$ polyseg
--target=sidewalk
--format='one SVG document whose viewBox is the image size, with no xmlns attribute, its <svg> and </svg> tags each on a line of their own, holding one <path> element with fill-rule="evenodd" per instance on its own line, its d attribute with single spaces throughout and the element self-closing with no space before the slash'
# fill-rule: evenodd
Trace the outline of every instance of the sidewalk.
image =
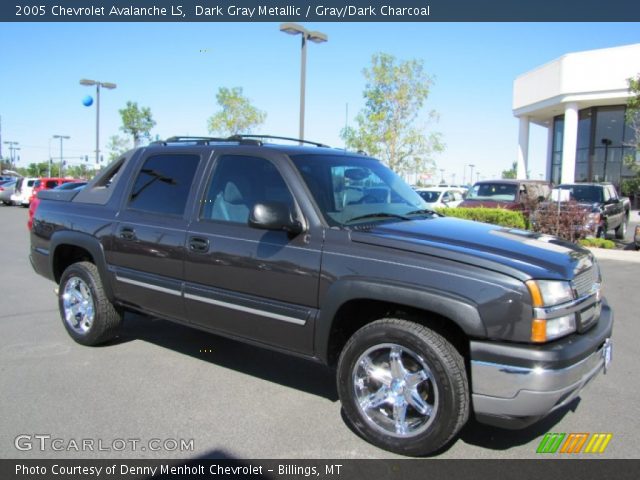
<svg viewBox="0 0 640 480">
<path fill-rule="evenodd" d="M 588 248 L 594 255 L 598 259 L 620 261 L 627 262 L 640 263 L 640 251 L 628 250 L 605 249 L 599 248 Z"/>
</svg>

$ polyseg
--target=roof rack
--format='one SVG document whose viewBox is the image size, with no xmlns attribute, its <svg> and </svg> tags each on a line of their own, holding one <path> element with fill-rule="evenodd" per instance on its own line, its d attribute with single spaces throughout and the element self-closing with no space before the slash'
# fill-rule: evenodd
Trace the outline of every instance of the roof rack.
<svg viewBox="0 0 640 480">
<path fill-rule="evenodd" d="M 240 144 L 261 146 L 264 143 L 260 139 L 276 139 L 308 144 L 320 147 L 328 147 L 328 145 L 316 142 L 287 137 L 267 135 L 236 134 L 228 137 L 215 137 L 193 136 L 175 136 L 162 140 L 151 142 L 150 145 L 165 145 L 179 143 L 186 143 L 198 145 L 209 145 L 212 143 L 223 143 L 236 142 Z"/>
<path fill-rule="evenodd" d="M 328 145 L 317 142 L 289 137 L 268 135 L 239 134 L 237 134 L 227 138 L 228 141 L 238 140 L 239 141 L 247 139 L 270 139 L 283 140 L 313 145 L 319 147 L 324 147 L 329 148 Z"/>
</svg>

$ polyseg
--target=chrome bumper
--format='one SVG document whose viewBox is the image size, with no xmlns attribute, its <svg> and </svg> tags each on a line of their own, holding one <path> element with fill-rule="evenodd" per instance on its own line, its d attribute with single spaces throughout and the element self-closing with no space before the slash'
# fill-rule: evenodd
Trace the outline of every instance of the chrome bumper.
<svg viewBox="0 0 640 480">
<path fill-rule="evenodd" d="M 612 345 L 610 337 L 613 318 L 610 310 L 606 308 L 600 321 L 604 328 L 594 327 L 601 332 L 585 336 L 584 341 L 593 353 L 576 362 L 560 368 L 552 368 L 554 365 L 540 366 L 533 365 L 526 367 L 510 365 L 506 361 L 496 362 L 475 359 L 471 359 L 472 396 L 473 408 L 480 422 L 497 424 L 509 427 L 525 426 L 572 401 L 591 380 L 601 371 L 606 369 L 611 359 Z M 509 426 L 509 420 L 523 420 L 532 419 L 527 422 L 516 422 Z M 504 421 L 493 421 L 499 419 Z"/>
</svg>

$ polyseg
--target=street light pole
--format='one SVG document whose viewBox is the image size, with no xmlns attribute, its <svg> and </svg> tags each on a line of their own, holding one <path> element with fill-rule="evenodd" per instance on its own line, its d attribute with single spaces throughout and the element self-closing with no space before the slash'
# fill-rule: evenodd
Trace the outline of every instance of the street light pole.
<svg viewBox="0 0 640 480">
<path fill-rule="evenodd" d="M 63 140 L 67 140 L 70 139 L 70 136 L 60 135 L 53 135 L 54 140 L 55 139 L 59 139 L 60 141 L 60 164 L 59 175 L 61 178 L 64 177 L 63 173 L 64 167 L 63 146 Z M 51 176 L 51 165 L 50 163 L 49 170 L 49 176 Z"/>
<path fill-rule="evenodd" d="M 328 41 L 328 37 L 326 34 L 316 31 L 309 31 L 300 25 L 293 23 L 284 23 L 280 25 L 280 31 L 288 34 L 295 35 L 300 34 L 302 38 L 301 47 L 301 66 L 300 89 L 300 98 L 299 139 L 304 141 L 305 98 L 306 84 L 306 51 L 307 39 L 315 43 L 322 43 Z"/>
<path fill-rule="evenodd" d="M 114 83 L 97 81 L 98 80 L 81 79 L 79 84 L 86 86 L 96 86 L 96 152 L 96 168 L 99 164 L 100 160 L 99 136 L 100 114 L 100 91 L 101 87 L 109 89 L 114 89 L 118 86 Z"/>
<path fill-rule="evenodd" d="M 10 158 L 11 166 L 12 170 L 15 167 L 14 162 L 14 153 L 17 148 L 16 147 L 19 143 L 20 142 L 10 141 L 6 141 L 3 143 L 9 145 Z"/>
<path fill-rule="evenodd" d="M 604 159 L 604 163 L 603 168 L 604 166 L 603 177 L 603 181 L 606 182 L 607 165 L 608 155 L 608 147 L 612 144 L 612 140 L 611 140 L 607 138 L 603 138 L 602 137 L 601 142 L 604 146 L 605 150 Z"/>
<path fill-rule="evenodd" d="M 473 164 L 469 164 L 470 170 L 470 175 L 469 180 L 470 178 L 470 183 L 473 183 L 473 168 L 476 166 Z"/>
</svg>

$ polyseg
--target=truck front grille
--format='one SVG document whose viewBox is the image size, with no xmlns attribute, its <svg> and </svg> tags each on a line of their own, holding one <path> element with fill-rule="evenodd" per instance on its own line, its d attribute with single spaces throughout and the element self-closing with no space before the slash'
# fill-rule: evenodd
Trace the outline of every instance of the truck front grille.
<svg viewBox="0 0 640 480">
<path fill-rule="evenodd" d="M 577 299 L 588 295 L 594 292 L 594 285 L 598 282 L 597 269 L 592 267 L 578 274 L 574 279 L 572 283 L 574 289 L 577 295 Z"/>
</svg>

